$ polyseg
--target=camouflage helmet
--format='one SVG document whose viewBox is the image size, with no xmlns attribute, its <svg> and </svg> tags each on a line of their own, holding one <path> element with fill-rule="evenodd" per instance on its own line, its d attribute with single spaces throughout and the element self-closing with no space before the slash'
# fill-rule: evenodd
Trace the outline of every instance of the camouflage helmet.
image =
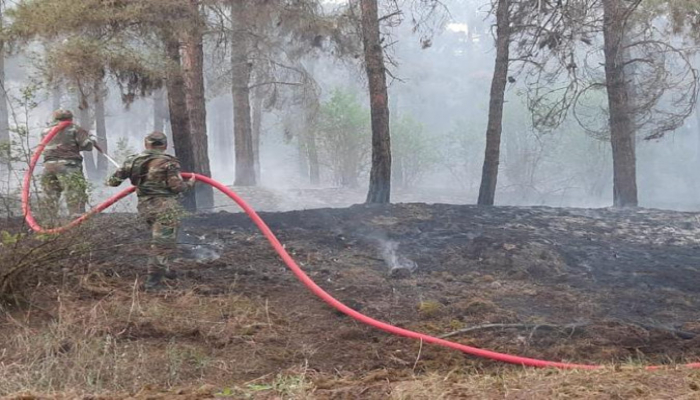
<svg viewBox="0 0 700 400">
<path fill-rule="evenodd" d="M 57 109 L 52 113 L 52 117 L 54 121 L 65 121 L 72 120 L 73 118 L 73 114 L 70 110 L 62 109 Z"/>
<path fill-rule="evenodd" d="M 164 133 L 157 131 L 155 131 L 146 136 L 145 141 L 148 144 L 154 146 L 163 146 L 167 145 L 167 137 Z"/>
</svg>

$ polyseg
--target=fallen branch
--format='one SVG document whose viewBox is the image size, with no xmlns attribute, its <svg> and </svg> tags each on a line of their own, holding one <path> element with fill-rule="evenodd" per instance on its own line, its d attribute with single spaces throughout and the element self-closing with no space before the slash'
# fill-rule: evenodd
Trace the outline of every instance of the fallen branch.
<svg viewBox="0 0 700 400">
<path fill-rule="evenodd" d="M 630 325 L 636 326 L 646 330 L 658 330 L 667 332 L 672 334 L 677 337 L 685 340 L 689 340 L 694 338 L 698 336 L 698 334 L 690 332 L 678 330 L 673 328 L 668 328 L 654 325 L 644 324 L 631 323 Z"/>
<path fill-rule="evenodd" d="M 577 328 L 590 325 L 586 323 L 580 324 L 569 324 L 565 325 L 543 324 L 487 324 L 470 327 L 458 330 L 439 336 L 441 338 L 447 338 L 471 332 L 483 330 L 504 329 L 531 329 L 536 330 L 540 329 L 557 330 L 561 330 L 568 329 L 573 331 Z"/>
<path fill-rule="evenodd" d="M 572 334 L 578 328 L 586 327 L 592 325 L 589 323 L 578 323 L 562 325 L 550 324 L 514 324 L 488 324 L 473 326 L 455 331 L 439 336 L 442 339 L 456 336 L 472 332 L 484 330 L 507 329 L 533 329 L 531 336 L 537 329 L 558 330 L 570 330 Z M 689 340 L 699 336 L 696 333 L 678 330 L 673 328 L 668 328 L 655 325 L 626 322 L 615 322 L 621 325 L 627 325 L 643 329 L 648 331 L 655 330 L 667 332 L 672 334 L 680 339 Z"/>
</svg>

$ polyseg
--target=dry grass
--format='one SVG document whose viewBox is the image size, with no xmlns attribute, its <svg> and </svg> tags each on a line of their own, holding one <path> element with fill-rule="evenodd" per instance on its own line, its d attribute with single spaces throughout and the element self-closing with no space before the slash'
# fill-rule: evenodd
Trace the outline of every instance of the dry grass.
<svg viewBox="0 0 700 400">
<path fill-rule="evenodd" d="M 114 253 L 131 245 L 128 232 L 116 225 L 112 226 L 99 221 L 91 221 L 80 227 L 59 235 L 38 234 L 34 235 L 26 233 L 29 229 L 23 221 L 13 220 L 6 226 L 0 228 L 0 307 L 8 303 L 21 303 L 32 295 L 35 286 L 39 284 L 55 284 L 65 283 L 66 274 L 78 275 L 88 273 L 99 257 L 110 258 Z"/>
<path fill-rule="evenodd" d="M 443 374 L 433 373 L 423 376 L 393 379 L 387 371 L 380 371 L 352 379 L 321 377 L 300 367 L 274 376 L 267 376 L 230 386 L 203 385 L 177 389 L 161 390 L 148 385 L 136 391 L 92 396 L 86 396 L 84 391 L 46 392 L 51 394 L 37 395 L 27 391 L 3 397 L 7 399 L 54 399 L 58 400 L 81 398 L 112 400 L 123 399 L 204 399 L 222 398 L 267 400 L 337 399 L 350 398 L 406 400 L 497 399 L 520 400 L 559 399 L 697 399 L 700 395 L 700 373 L 686 370 L 648 372 L 639 370 L 629 371 L 574 371 L 528 370 L 509 368 L 491 374 L 454 372 Z"/>
<path fill-rule="evenodd" d="M 565 371 L 524 369 L 516 367 L 489 367 L 484 370 L 431 371 L 421 375 L 412 375 L 410 370 L 370 370 L 366 375 L 328 376 L 309 369 L 304 365 L 248 379 L 231 380 L 232 371 L 253 359 L 233 358 L 228 352 L 217 350 L 241 342 L 241 347 L 250 347 L 260 331 L 273 336 L 287 323 L 263 304 L 237 294 L 207 298 L 190 292 L 158 296 L 143 294 L 134 288 L 131 292 L 116 289 L 98 301 L 81 298 L 77 295 L 59 294 L 50 321 L 39 325 L 29 314 L 5 316 L 6 324 L 0 328 L 0 334 L 3 338 L 0 355 L 0 396 L 10 399 L 72 399 L 77 398 L 128 399 L 195 399 L 218 398 L 251 399 L 323 399 L 346 398 L 387 399 L 586 399 L 689 399 L 700 397 L 700 372 L 685 369 L 647 372 L 632 366 L 595 371 Z M 97 397 L 82 397 L 89 393 Z"/>
<path fill-rule="evenodd" d="M 310 370 L 303 365 L 241 380 L 240 370 L 259 358 L 273 362 L 303 351 L 303 343 L 286 343 L 285 353 L 274 354 L 265 343 L 256 348 L 256 341 L 263 337 L 285 337 L 287 321 L 269 308 L 266 302 L 235 294 L 235 286 L 229 295 L 204 296 L 189 292 L 154 295 L 142 293 L 134 286 L 93 273 L 84 277 L 79 288 L 55 294 L 50 302 L 56 308 L 20 313 L 5 313 L 0 330 L 0 396 L 10 399 L 72 399 L 77 398 L 128 399 L 195 399 L 218 398 L 251 399 L 324 399 L 347 398 L 385 399 L 590 399 L 700 399 L 700 372 L 684 369 L 648 372 L 631 365 L 598 371 L 554 371 L 492 366 L 485 369 L 443 371 L 438 363 L 428 363 L 418 370 L 428 373 L 414 376 L 411 369 L 369 371 L 364 375 L 329 375 Z M 467 308 L 481 309 L 488 302 L 474 301 Z M 249 348 L 248 353 L 230 351 Z"/>
<path fill-rule="evenodd" d="M 515 368 L 508 368 L 496 374 L 459 374 L 455 373 L 444 375 L 433 374 L 413 380 L 398 382 L 391 385 L 391 399 L 400 400 L 428 400 L 468 398 L 481 399 L 643 399 L 695 399 L 700 397 L 700 372 L 687 370 L 676 370 L 649 372 L 638 369 L 626 371 L 615 371 L 611 369 L 591 371 L 526 370 Z"/>
<path fill-rule="evenodd" d="M 35 239 L 47 249 L 29 253 L 30 245 L 15 251 L 6 246 L 4 255 L 34 272 L 33 264 L 52 265 L 53 279 L 33 293 L 38 285 L 11 285 L 30 294 L 21 311 L 5 311 L 0 318 L 0 397 L 11 399 L 194 399 L 217 398 L 254 399 L 546 399 L 700 399 L 700 372 L 682 369 L 648 372 L 632 365 L 597 371 L 533 370 L 481 362 L 447 350 L 430 347 L 373 334 L 316 310 L 308 310 L 309 303 L 291 304 L 301 297 L 277 296 L 277 286 L 286 281 L 250 280 L 245 296 L 237 295 L 235 285 L 227 295 L 200 295 L 193 291 L 161 294 L 142 293 L 124 277 L 114 276 L 133 267 L 129 262 L 111 257 L 114 228 L 95 234 L 87 248 L 82 236 L 62 236 L 54 243 Z M 514 311 L 502 309 L 497 300 L 499 296 L 559 305 L 566 312 L 598 306 L 584 294 L 563 290 L 544 291 L 523 281 L 509 281 L 477 274 L 469 279 L 484 287 L 481 292 L 468 292 L 469 300 L 444 304 L 432 297 L 409 303 L 421 331 L 441 333 L 486 321 L 517 322 Z M 383 274 L 356 266 L 340 270 L 338 279 L 375 287 L 386 285 Z M 589 344 L 580 340 L 553 344 L 543 348 L 561 358 L 578 360 Z M 622 352 L 604 359 L 622 359 L 628 350 L 613 342 L 609 350 Z M 435 279 L 449 283 L 458 278 L 446 273 Z M 667 293 L 679 307 L 690 303 L 676 299 L 680 294 Z M 256 299 L 255 289 L 273 287 Z M 350 346 L 373 341 L 376 347 Z M 265 299 L 275 302 L 278 315 Z M 127 245 L 130 234 L 117 242 Z M 97 249 L 103 249 L 99 260 L 94 259 Z M 0 276 L 4 264 L 0 247 Z M 109 268 L 99 266 L 107 257 Z M 602 346 L 591 343 L 600 355 Z M 625 330 L 610 337 L 630 334 Z M 350 368 L 355 361 L 363 367 Z M 307 368 L 306 358 L 315 369 Z M 226 291 L 226 284 L 215 287 Z M 281 316 L 291 310 L 290 317 Z M 517 248 L 505 251 L 525 251 Z"/>
<path fill-rule="evenodd" d="M 7 323 L 0 332 L 4 338 L 0 344 L 0 396 L 25 390 L 47 393 L 75 390 L 93 393 L 132 391 L 150 385 L 169 388 L 184 385 L 205 384 L 208 376 L 220 376 L 240 360 L 215 359 L 215 350 L 248 336 L 259 330 L 270 329 L 275 317 L 264 305 L 257 304 L 242 296 L 199 297 L 191 293 L 182 293 L 164 297 L 145 296 L 135 289 L 130 295 L 118 291 L 96 302 L 58 295 L 57 308 L 48 322 L 37 326 L 30 315 L 5 315 Z"/>
<path fill-rule="evenodd" d="M 440 302 L 432 300 L 421 301 L 418 305 L 418 311 L 420 315 L 424 317 L 428 317 L 437 315 L 441 312 L 444 307 Z"/>
</svg>

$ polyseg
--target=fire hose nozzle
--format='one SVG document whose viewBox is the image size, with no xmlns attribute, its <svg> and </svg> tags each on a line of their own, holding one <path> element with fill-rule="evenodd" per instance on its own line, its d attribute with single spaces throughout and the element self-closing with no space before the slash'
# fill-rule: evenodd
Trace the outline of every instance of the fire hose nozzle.
<svg viewBox="0 0 700 400">
<path fill-rule="evenodd" d="M 99 145 L 95 143 L 94 146 L 102 155 L 116 167 L 119 168 L 121 168 L 121 166 L 102 149 Z"/>
</svg>

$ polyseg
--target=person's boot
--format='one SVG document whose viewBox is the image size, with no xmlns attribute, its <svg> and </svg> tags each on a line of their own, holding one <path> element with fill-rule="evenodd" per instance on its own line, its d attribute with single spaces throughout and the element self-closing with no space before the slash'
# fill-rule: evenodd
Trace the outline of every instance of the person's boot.
<svg viewBox="0 0 700 400">
<path fill-rule="evenodd" d="M 152 272 L 148 274 L 147 278 L 143 285 L 145 290 L 147 291 L 160 290 L 166 287 L 163 281 L 164 273 L 161 271 L 155 271 L 157 272 Z"/>
<path fill-rule="evenodd" d="M 163 276 L 167 279 L 173 280 L 177 279 L 177 272 L 168 268 L 166 268 L 163 274 Z"/>
<path fill-rule="evenodd" d="M 155 263 L 158 267 L 157 268 L 161 271 L 164 278 L 169 279 L 177 279 L 177 273 L 170 268 L 170 264 L 168 256 L 155 256 Z"/>
</svg>

